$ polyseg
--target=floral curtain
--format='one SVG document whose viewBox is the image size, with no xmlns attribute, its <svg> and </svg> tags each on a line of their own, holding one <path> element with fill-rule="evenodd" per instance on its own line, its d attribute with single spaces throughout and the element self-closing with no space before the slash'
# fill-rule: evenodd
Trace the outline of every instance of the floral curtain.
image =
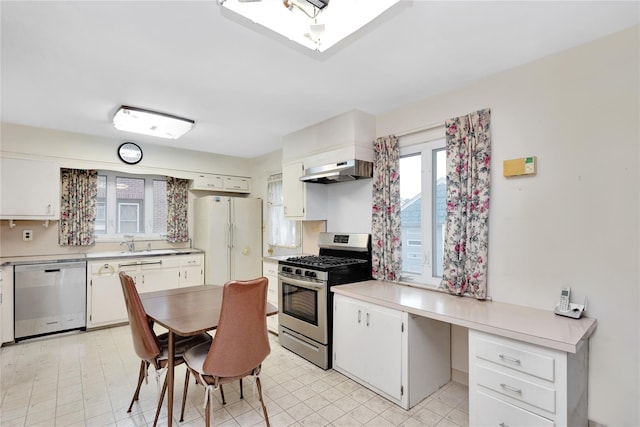
<svg viewBox="0 0 640 427">
<path fill-rule="evenodd" d="M 450 292 L 457 295 L 470 294 L 479 299 L 486 299 L 488 242 L 491 141 L 490 128 L 490 109 L 485 109 L 463 116 L 445 121 L 446 135 L 447 165 L 446 222 L 443 275 L 442 286 Z"/>
<path fill-rule="evenodd" d="M 185 242 L 189 241 L 188 224 L 188 190 L 189 180 L 177 178 L 167 176 L 167 235 L 166 240 L 169 242 Z"/>
<path fill-rule="evenodd" d="M 374 279 L 393 281 L 397 282 L 400 278 L 401 264 L 400 195 L 399 168 L 399 142 L 395 136 L 380 137 L 374 143 L 372 223 L 372 274 Z"/>
<path fill-rule="evenodd" d="M 80 170 L 61 168 L 61 217 L 58 230 L 60 246 L 88 246 L 95 243 L 95 230 L 97 187 L 97 170 Z"/>
</svg>

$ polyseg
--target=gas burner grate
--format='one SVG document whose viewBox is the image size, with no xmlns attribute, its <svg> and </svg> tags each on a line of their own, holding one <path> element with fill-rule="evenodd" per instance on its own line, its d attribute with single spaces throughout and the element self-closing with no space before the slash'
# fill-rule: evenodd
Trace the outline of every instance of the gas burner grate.
<svg viewBox="0 0 640 427">
<path fill-rule="evenodd" d="M 338 257 L 323 255 L 315 256 L 317 255 L 310 255 L 306 256 L 292 257 L 287 258 L 287 261 L 298 264 L 302 266 L 314 266 L 319 267 L 336 266 L 340 266 L 357 264 L 366 263 L 366 260 L 344 257 Z"/>
</svg>

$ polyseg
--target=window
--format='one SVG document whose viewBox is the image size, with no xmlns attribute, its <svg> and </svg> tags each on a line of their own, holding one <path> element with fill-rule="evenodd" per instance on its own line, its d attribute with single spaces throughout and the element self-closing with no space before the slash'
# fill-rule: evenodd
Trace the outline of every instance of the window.
<svg viewBox="0 0 640 427">
<path fill-rule="evenodd" d="M 166 233 L 167 204 L 166 185 L 166 178 L 158 176 L 132 175 L 110 171 L 99 171 L 98 182 L 96 225 L 96 238 L 120 237 L 125 234 L 140 235 L 146 238 L 159 237 Z"/>
<path fill-rule="evenodd" d="M 286 220 L 284 215 L 282 174 L 277 174 L 269 177 L 267 186 L 268 200 L 267 198 L 268 208 L 268 216 L 269 226 L 268 230 L 269 246 L 296 247 L 300 246 L 301 228 L 300 221 Z"/>
<path fill-rule="evenodd" d="M 423 285 L 439 285 L 442 275 L 444 240 L 446 184 L 446 153 L 443 139 L 401 148 L 400 171 L 402 259 L 402 269 L 401 280 Z"/>
</svg>

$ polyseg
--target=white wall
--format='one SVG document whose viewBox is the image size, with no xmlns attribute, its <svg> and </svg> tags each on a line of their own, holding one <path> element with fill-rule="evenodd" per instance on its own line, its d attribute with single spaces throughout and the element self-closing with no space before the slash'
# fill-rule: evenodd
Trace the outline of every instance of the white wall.
<svg viewBox="0 0 640 427">
<path fill-rule="evenodd" d="M 327 223 L 327 230 L 334 232 L 371 233 L 372 184 L 372 179 L 365 179 L 353 181 L 331 184 L 328 185 L 328 195 L 329 205 Z"/>
<path fill-rule="evenodd" d="M 640 276 L 639 267 L 640 181 L 638 173 L 639 149 L 639 29 L 635 28 L 488 78 L 456 91 L 440 95 L 377 117 L 377 136 L 405 131 L 487 107 L 492 110 L 492 168 L 488 291 L 494 300 L 552 310 L 562 286 L 572 286 L 572 298 L 578 302 L 588 297 L 588 315 L 598 319 L 598 327 L 590 341 L 589 392 L 589 419 L 610 426 L 640 426 L 639 406 Z M 532 177 L 508 178 L 502 177 L 502 161 L 525 156 L 538 156 L 538 174 Z"/>
<path fill-rule="evenodd" d="M 0 136 L 2 156 L 23 155 L 47 158 L 57 163 L 62 167 L 76 167 L 114 170 L 123 172 L 149 174 L 164 174 L 184 178 L 191 178 L 196 172 L 228 175 L 251 176 L 252 162 L 247 159 L 186 150 L 178 148 L 147 144 L 140 144 L 144 154 L 141 162 L 136 165 L 124 165 L 117 156 L 117 147 L 127 140 L 121 139 L 111 139 L 55 130 L 30 127 L 7 123 L 1 123 Z M 135 143 L 135 139 L 126 139 Z"/>
<path fill-rule="evenodd" d="M 29 157 L 49 160 L 62 167 L 103 169 L 131 173 L 167 175 L 191 179 L 197 173 L 209 173 L 230 175 L 251 176 L 254 171 L 254 163 L 248 159 L 191 151 L 168 147 L 141 144 L 144 154 L 142 161 L 136 165 L 126 165 L 117 158 L 117 148 L 123 141 L 54 130 L 30 127 L 2 122 L 0 131 L 1 155 L 11 157 Z M 14 229 L 10 227 L 8 221 L 0 221 L 0 257 L 32 255 L 64 255 L 109 250 L 120 250 L 119 242 L 107 242 L 97 243 L 91 247 L 58 246 L 58 221 L 53 221 L 48 228 L 44 228 L 41 221 L 16 221 Z M 151 241 L 152 248 L 167 247 L 185 247 L 189 244 L 169 244 L 163 241 Z M 23 229 L 33 229 L 33 241 L 25 242 L 21 239 Z M 208 193 L 199 191 L 189 193 L 190 200 Z M 192 229 L 192 217 L 190 213 L 190 228 Z M 266 193 L 266 180 L 263 188 Z M 262 193 L 258 193 L 257 197 L 262 197 Z M 258 190 L 263 187 L 258 183 Z"/>
</svg>

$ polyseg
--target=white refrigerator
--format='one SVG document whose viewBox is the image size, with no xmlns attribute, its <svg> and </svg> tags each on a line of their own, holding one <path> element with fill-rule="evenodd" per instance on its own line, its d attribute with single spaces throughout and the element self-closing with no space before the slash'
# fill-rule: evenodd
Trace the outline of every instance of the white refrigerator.
<svg viewBox="0 0 640 427">
<path fill-rule="evenodd" d="M 222 285 L 230 280 L 247 280 L 262 277 L 262 199 L 219 196 L 206 196 L 195 200 L 194 219 L 194 235 L 193 242 L 195 247 L 205 252 L 205 284 Z"/>
</svg>

